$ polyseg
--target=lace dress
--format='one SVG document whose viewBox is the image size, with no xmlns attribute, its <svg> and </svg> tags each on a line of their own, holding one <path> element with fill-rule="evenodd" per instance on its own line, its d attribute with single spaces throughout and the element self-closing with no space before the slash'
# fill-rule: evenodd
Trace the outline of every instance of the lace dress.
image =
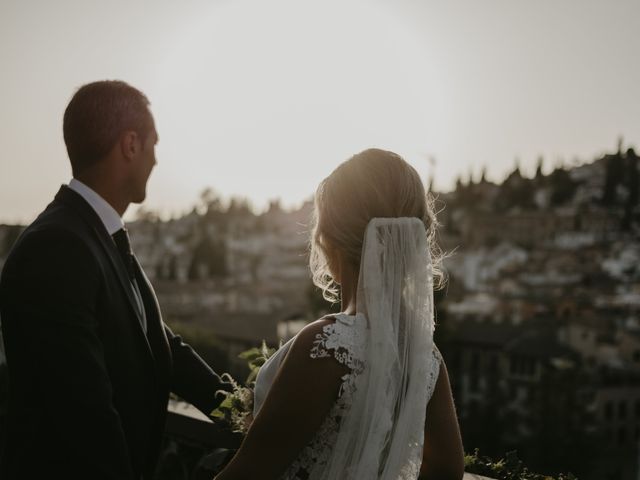
<svg viewBox="0 0 640 480">
<path fill-rule="evenodd" d="M 355 378 L 364 369 L 363 360 L 364 356 L 362 340 L 364 336 L 362 333 L 366 327 L 366 319 L 360 315 L 349 315 L 341 313 L 327 316 L 335 318 L 335 322 L 323 327 L 323 332 L 317 335 L 310 353 L 311 358 L 334 357 L 337 361 L 350 369 L 350 373 L 343 376 L 338 398 L 312 440 L 304 448 L 282 476 L 281 480 L 314 480 L 314 467 L 326 463 L 335 442 L 342 417 L 355 389 Z M 278 350 L 262 367 L 257 377 L 255 389 L 254 415 L 256 415 L 262 405 L 279 367 L 294 339 L 291 339 Z M 434 361 L 429 364 L 433 366 L 428 373 L 429 377 L 427 384 L 427 401 L 431 398 L 439 372 L 440 363 L 442 358 L 438 349 L 433 348 Z"/>
</svg>

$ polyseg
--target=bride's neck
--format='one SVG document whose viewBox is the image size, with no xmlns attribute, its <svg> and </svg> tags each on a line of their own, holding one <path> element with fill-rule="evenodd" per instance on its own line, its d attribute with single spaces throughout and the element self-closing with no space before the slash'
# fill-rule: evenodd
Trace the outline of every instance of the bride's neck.
<svg viewBox="0 0 640 480">
<path fill-rule="evenodd" d="M 340 294 L 341 302 L 341 311 L 348 314 L 356 314 L 356 296 L 358 280 L 358 272 L 353 268 L 343 268 L 341 272 Z"/>
</svg>

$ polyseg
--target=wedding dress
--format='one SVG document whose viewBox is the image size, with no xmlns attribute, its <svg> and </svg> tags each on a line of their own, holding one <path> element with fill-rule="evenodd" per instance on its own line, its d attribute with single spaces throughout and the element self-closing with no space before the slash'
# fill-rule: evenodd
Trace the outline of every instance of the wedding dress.
<svg viewBox="0 0 640 480">
<path fill-rule="evenodd" d="M 343 376 L 337 399 L 315 435 L 281 477 L 285 480 L 320 480 L 357 479 L 412 480 L 417 478 L 421 467 L 426 406 L 433 393 L 442 358 L 433 341 L 433 290 L 432 269 L 425 229 L 421 221 L 414 218 L 381 218 L 370 221 L 365 236 L 358 289 L 356 315 L 338 314 L 330 315 L 335 321 L 324 326 L 322 333 L 318 334 L 309 354 L 313 358 L 330 357 L 349 368 L 349 373 Z M 280 366 L 295 338 L 281 347 L 261 368 L 255 384 L 254 415 L 259 411 Z"/>
</svg>

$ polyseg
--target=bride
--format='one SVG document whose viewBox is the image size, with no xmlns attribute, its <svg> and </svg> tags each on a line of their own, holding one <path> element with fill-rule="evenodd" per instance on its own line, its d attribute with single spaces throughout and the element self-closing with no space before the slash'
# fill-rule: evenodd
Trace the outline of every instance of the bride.
<svg viewBox="0 0 640 480">
<path fill-rule="evenodd" d="M 443 285 L 440 254 L 434 240 L 437 223 L 431 202 L 416 171 L 397 154 L 372 148 L 361 152 L 339 166 L 318 188 L 315 199 L 315 222 L 311 240 L 310 265 L 314 281 L 329 299 L 341 298 L 342 313 L 329 315 L 310 324 L 284 346 L 262 367 L 256 382 L 254 420 L 238 452 L 216 480 L 256 479 L 335 480 L 461 479 L 463 475 L 463 450 L 446 367 L 434 343 L 433 288 Z"/>
</svg>

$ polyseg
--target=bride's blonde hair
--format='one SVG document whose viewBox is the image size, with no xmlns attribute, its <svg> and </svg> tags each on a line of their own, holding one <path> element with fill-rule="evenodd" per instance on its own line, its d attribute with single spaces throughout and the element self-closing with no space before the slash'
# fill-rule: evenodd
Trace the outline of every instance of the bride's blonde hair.
<svg viewBox="0 0 640 480">
<path fill-rule="evenodd" d="M 339 301 L 339 290 L 332 273 L 331 266 L 335 264 L 338 255 L 359 270 L 364 234 L 369 221 L 376 217 L 415 217 L 422 220 L 426 229 L 431 251 L 434 281 L 434 289 L 442 288 L 447 281 L 442 266 L 443 254 L 436 242 L 437 222 L 433 196 L 425 191 L 424 185 L 415 169 L 395 153 L 378 149 L 369 149 L 355 155 L 337 167 L 318 187 L 316 192 L 310 244 L 310 267 L 314 284 L 322 289 L 324 298 L 333 302 Z"/>
</svg>

